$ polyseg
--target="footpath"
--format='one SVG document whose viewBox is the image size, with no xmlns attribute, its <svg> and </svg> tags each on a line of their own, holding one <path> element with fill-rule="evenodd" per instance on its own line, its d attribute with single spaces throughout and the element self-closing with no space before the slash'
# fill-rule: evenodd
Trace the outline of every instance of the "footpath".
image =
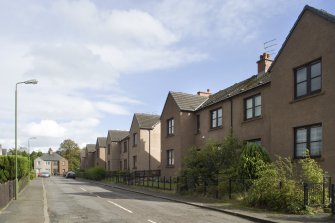
<svg viewBox="0 0 335 223">
<path fill-rule="evenodd" d="M 43 186 L 42 179 L 36 179 L 31 181 L 30 181 L 28 185 L 19 193 L 18 200 L 13 200 L 4 208 L 0 210 L 0 223 L 31 223 L 46 222 L 44 216 L 44 209 L 43 201 L 44 203 L 43 190 Z"/>
<path fill-rule="evenodd" d="M 128 191 L 146 195 L 172 201 L 186 204 L 210 210 L 217 211 L 236 216 L 256 222 L 269 223 L 316 223 L 320 222 L 331 223 L 335 223 L 335 218 L 332 214 L 326 213 L 320 213 L 312 215 L 299 215 L 285 214 L 272 212 L 265 210 L 253 209 L 249 208 L 239 207 L 230 203 L 225 203 L 217 201 L 217 200 L 191 196 L 181 195 L 168 191 L 162 191 L 156 190 L 149 188 L 145 188 L 120 184 L 108 183 L 104 183 L 100 182 L 90 181 L 90 182 L 111 188 L 115 188 Z"/>
</svg>

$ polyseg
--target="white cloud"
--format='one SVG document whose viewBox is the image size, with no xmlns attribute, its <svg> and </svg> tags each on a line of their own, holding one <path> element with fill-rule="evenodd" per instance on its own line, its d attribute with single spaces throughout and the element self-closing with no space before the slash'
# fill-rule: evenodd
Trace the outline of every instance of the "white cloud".
<svg viewBox="0 0 335 223">
<path fill-rule="evenodd" d="M 111 114 L 120 115 L 129 115 L 130 113 L 129 111 L 122 106 L 120 105 L 114 104 L 103 102 L 96 102 L 95 105 L 98 110 Z"/>
<path fill-rule="evenodd" d="M 275 1 L 261 0 L 250 1 L 240 0 L 213 0 L 207 1 L 189 0 L 185 1 L 173 0 L 166 0 L 157 3 L 154 11 L 154 15 L 161 20 L 164 25 L 178 34 L 182 39 L 186 39 L 192 43 L 191 39 L 196 40 L 198 44 L 211 45 L 211 42 L 216 41 L 216 46 L 218 42 L 222 45 L 229 44 L 236 42 L 245 42 L 249 43 L 259 35 L 259 31 L 262 30 L 260 26 L 270 17 L 282 12 L 289 6 L 286 0 L 279 0 Z"/>
<path fill-rule="evenodd" d="M 26 131 L 28 135 L 30 135 L 38 137 L 42 136 L 43 137 L 61 137 L 65 135 L 66 131 L 66 129 L 58 124 L 56 121 L 52 120 L 43 120 L 39 122 L 41 123 L 32 123 L 28 124 L 25 131 Z"/>
</svg>

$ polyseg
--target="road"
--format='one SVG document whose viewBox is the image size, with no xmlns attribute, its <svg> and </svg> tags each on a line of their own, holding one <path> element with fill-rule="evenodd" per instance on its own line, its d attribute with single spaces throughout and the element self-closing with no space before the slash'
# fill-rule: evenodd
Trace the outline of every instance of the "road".
<svg viewBox="0 0 335 223">
<path fill-rule="evenodd" d="M 39 195 L 43 201 L 32 200 L 35 204 L 40 201 L 42 208 L 36 209 L 38 213 L 33 214 L 35 211 L 31 210 L 32 214 L 36 216 L 36 220 L 31 220 L 31 222 L 56 223 L 89 222 L 119 222 L 136 223 L 140 222 L 155 223 L 169 223 L 176 222 L 187 223 L 234 222 L 241 223 L 250 221 L 240 218 L 222 213 L 204 209 L 180 203 L 173 202 L 158 198 L 113 188 L 105 188 L 86 181 L 67 179 L 60 177 L 52 177 L 50 178 L 37 179 L 34 183 L 40 186 Z M 23 218 L 17 218 L 15 221 L 15 216 L 12 216 L 15 208 L 10 205 L 5 212 L 0 214 L 0 222 L 21 222 Z M 25 203 L 30 199 L 25 198 Z M 30 222 L 27 219 L 23 222 Z"/>
</svg>

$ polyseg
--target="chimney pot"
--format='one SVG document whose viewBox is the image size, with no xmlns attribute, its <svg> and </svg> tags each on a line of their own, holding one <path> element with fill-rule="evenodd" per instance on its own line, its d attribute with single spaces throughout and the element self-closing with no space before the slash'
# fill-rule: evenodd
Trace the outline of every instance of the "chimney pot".
<svg viewBox="0 0 335 223">
<path fill-rule="evenodd" d="M 271 65 L 272 63 L 272 61 L 270 57 L 270 54 L 266 53 L 262 53 L 264 54 L 260 55 L 260 59 L 261 60 L 257 61 L 258 67 L 258 74 L 261 74 L 267 72 L 267 71 Z"/>
<path fill-rule="evenodd" d="M 207 97 L 211 95 L 210 89 L 207 89 L 207 92 L 199 91 L 198 90 L 197 95 L 202 96 L 207 96 Z"/>
</svg>

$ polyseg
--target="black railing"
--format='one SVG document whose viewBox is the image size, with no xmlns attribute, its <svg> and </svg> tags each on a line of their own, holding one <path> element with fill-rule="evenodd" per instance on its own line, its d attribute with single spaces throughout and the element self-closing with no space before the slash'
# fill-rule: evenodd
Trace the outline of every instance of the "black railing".
<svg viewBox="0 0 335 223">
<path fill-rule="evenodd" d="M 334 202 L 332 198 L 333 194 L 332 188 L 331 179 L 330 177 L 324 177 L 322 183 L 304 183 L 303 185 L 304 199 L 304 206 L 320 206 L 325 207 L 329 206 Z"/>
</svg>

